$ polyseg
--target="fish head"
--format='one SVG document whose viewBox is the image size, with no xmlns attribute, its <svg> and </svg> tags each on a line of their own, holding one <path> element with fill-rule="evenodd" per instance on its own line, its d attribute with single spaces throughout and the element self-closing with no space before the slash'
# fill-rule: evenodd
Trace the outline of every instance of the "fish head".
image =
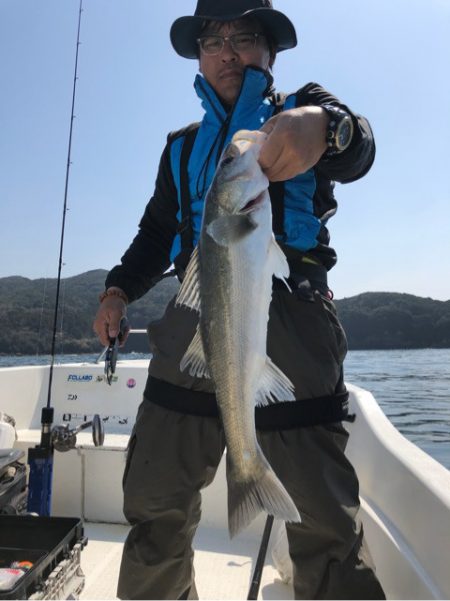
<svg viewBox="0 0 450 601">
<path fill-rule="evenodd" d="M 260 131 L 239 130 L 234 136 L 223 152 L 212 185 L 214 201 L 219 205 L 222 213 L 229 214 L 249 214 L 258 210 L 265 202 L 269 202 L 267 191 L 269 183 L 258 162 L 261 147 L 267 135 Z"/>
</svg>

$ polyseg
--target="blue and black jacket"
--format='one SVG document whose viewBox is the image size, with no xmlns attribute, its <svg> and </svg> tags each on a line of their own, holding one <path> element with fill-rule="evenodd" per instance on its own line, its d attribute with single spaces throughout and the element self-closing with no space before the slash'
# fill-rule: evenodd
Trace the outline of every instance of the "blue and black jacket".
<svg viewBox="0 0 450 601">
<path fill-rule="evenodd" d="M 366 119 L 356 114 L 316 83 L 310 83 L 289 95 L 276 94 L 272 86 L 272 78 L 269 73 L 253 67 L 247 67 L 238 99 L 230 111 L 225 108 L 212 88 L 202 76 L 198 75 L 195 82 L 195 89 L 202 102 L 205 113 L 202 121 L 170 134 L 161 159 L 154 193 L 146 208 L 139 226 L 139 232 L 117 266 L 112 269 L 106 280 L 106 286 L 117 286 L 124 290 L 131 302 L 145 294 L 173 262 L 183 269 L 186 265 L 190 250 L 198 241 L 205 197 L 224 147 L 238 129 L 258 129 L 277 112 L 301 106 L 330 104 L 341 107 L 351 115 L 354 123 L 354 134 L 351 145 L 343 153 L 322 159 L 310 170 L 284 182 L 271 185 L 270 190 L 274 220 L 274 232 L 289 261 L 291 272 L 295 274 L 304 256 L 330 270 L 336 262 L 335 252 L 329 245 L 327 221 L 336 211 L 337 206 L 333 191 L 335 182 L 346 183 L 359 179 L 370 169 L 375 157 L 375 146 L 371 129 Z M 186 216 L 186 196 L 190 205 Z"/>
</svg>

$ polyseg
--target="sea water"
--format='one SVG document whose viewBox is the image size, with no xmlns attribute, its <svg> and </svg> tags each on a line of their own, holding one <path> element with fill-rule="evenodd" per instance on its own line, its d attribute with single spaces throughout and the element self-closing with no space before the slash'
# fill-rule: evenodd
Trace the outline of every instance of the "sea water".
<svg viewBox="0 0 450 601">
<path fill-rule="evenodd" d="M 450 470 L 450 349 L 422 349 L 412 350 L 349 351 L 345 364 L 345 377 L 346 381 L 366 389 L 372 393 L 382 409 L 397 429 L 406 437 Z M 49 356 L 22 356 L 20 357 L 0 357 L 0 366 L 40 364 L 50 364 Z M 95 361 L 98 355 L 60 355 L 56 360 L 60 363 Z M 150 357 L 149 355 L 133 353 L 120 357 L 126 359 Z"/>
<path fill-rule="evenodd" d="M 450 470 L 450 349 L 419 349 L 410 350 L 350 351 L 345 362 L 345 380 L 366 389 L 371 392 L 384 412 L 397 429 L 406 437 Z"/>
</svg>

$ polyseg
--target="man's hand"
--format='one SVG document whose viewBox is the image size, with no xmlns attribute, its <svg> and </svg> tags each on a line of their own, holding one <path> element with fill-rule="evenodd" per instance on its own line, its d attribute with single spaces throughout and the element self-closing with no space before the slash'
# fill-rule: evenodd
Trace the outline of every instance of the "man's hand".
<svg viewBox="0 0 450 601">
<path fill-rule="evenodd" d="M 305 172 L 317 163 L 327 148 L 326 141 L 326 131 L 329 117 L 323 108 L 314 106 L 307 106 L 292 109 L 282 112 L 268 120 L 260 130 L 269 134 L 261 149 L 259 160 L 260 165 L 270 181 L 283 181 Z"/>
<path fill-rule="evenodd" d="M 103 346 L 108 346 L 110 343 L 110 338 L 116 338 L 119 334 L 120 322 L 122 318 L 126 316 L 126 303 L 120 297 L 111 295 L 106 297 L 100 305 L 93 325 L 93 329 Z M 129 333 L 128 327 L 123 334 L 120 346 L 124 345 Z"/>
</svg>

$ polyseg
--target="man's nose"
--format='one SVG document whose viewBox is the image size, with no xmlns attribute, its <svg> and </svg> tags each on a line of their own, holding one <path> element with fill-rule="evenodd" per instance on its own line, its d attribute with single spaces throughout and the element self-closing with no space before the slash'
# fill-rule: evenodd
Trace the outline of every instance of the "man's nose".
<svg viewBox="0 0 450 601">
<path fill-rule="evenodd" d="M 236 60 L 238 55 L 237 54 L 234 50 L 232 46 L 231 42 L 229 39 L 225 40 L 224 41 L 224 45 L 221 53 L 221 57 L 222 61 L 227 62 L 231 61 Z"/>
</svg>

